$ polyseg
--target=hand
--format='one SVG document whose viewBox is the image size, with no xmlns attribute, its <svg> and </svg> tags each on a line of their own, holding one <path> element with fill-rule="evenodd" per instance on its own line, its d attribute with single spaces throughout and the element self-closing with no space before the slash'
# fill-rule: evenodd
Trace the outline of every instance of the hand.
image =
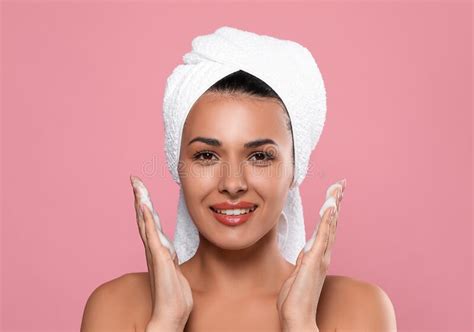
<svg viewBox="0 0 474 332">
<path fill-rule="evenodd" d="M 277 305 L 280 321 L 283 331 L 319 331 L 316 322 L 316 315 L 319 299 L 329 265 L 332 245 L 334 241 L 340 204 L 346 185 L 345 178 L 329 187 L 326 194 L 326 200 L 320 211 L 320 215 L 323 219 L 318 225 L 312 236 L 301 251 L 297 259 L 296 265 L 294 270 L 290 276 L 283 284 L 277 301 Z"/>
<path fill-rule="evenodd" d="M 188 319 L 193 306 L 192 292 L 189 283 L 182 273 L 179 266 L 176 252 L 171 241 L 167 238 L 163 232 L 158 215 L 154 209 L 147 190 L 142 181 L 138 177 L 132 176 L 130 178 L 132 184 L 135 200 L 135 207 L 138 227 L 145 249 L 152 296 L 152 315 L 147 327 L 147 331 L 163 331 L 161 327 L 165 327 L 166 331 L 183 331 L 185 325 Z"/>
</svg>

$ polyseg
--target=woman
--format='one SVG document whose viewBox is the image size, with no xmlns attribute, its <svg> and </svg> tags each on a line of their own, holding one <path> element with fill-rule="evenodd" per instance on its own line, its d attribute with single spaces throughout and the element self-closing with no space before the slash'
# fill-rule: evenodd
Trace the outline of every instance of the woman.
<svg viewBox="0 0 474 332">
<path fill-rule="evenodd" d="M 236 46 L 240 42 L 251 51 L 250 43 L 255 42 L 259 52 L 272 51 L 272 47 L 284 47 L 278 51 L 289 53 L 267 65 L 260 62 L 255 75 L 233 67 L 243 49 L 231 51 L 232 64 L 218 73 L 223 78 L 204 77 L 201 70 L 187 71 L 181 66 L 170 77 L 165 95 L 165 124 L 168 164 L 175 179 L 181 186 L 177 228 L 173 245 L 161 231 L 161 225 L 144 185 L 138 177 L 131 177 L 135 200 L 136 216 L 147 259 L 149 273 L 131 273 L 103 284 L 94 291 L 86 304 L 81 331 L 297 331 L 330 331 L 341 330 L 396 331 L 395 314 L 390 300 L 381 287 L 346 277 L 326 275 L 335 234 L 341 201 L 346 184 L 344 179 L 328 188 L 327 199 L 320 211 L 322 219 L 310 241 L 302 248 L 305 240 L 301 204 L 297 187 L 304 176 L 310 153 L 320 136 L 325 114 L 325 97 L 322 84 L 306 104 L 300 101 L 315 91 L 292 90 L 295 84 L 279 85 L 284 78 L 268 74 L 275 68 L 288 68 L 288 55 L 297 54 L 299 60 L 309 61 L 305 69 L 313 69 L 313 76 L 298 72 L 298 68 L 291 68 L 286 77 L 296 75 L 298 82 L 318 82 L 319 72 L 306 53 L 295 52 L 294 44 L 224 26 L 212 34 L 193 43 L 194 52 L 184 57 L 192 65 L 211 58 L 206 52 L 226 37 Z M 209 81 L 195 81 L 196 91 L 178 79 L 179 75 L 187 80 L 195 76 Z M 241 58 L 241 67 L 255 68 L 244 61 L 256 61 L 257 57 L 244 53 Z M 224 46 L 220 45 L 214 62 L 206 65 L 221 66 Z M 304 139 L 308 139 L 309 149 L 304 147 Z M 194 91 L 187 97 L 182 92 Z"/>
</svg>

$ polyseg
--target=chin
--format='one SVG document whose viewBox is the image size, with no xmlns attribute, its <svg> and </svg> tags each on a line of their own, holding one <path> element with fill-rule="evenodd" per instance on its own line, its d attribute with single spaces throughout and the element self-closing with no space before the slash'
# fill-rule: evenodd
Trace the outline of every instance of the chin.
<svg viewBox="0 0 474 332">
<path fill-rule="evenodd" d="M 252 238 L 248 238 L 238 232 L 231 234 L 233 232 L 226 231 L 224 230 L 215 235 L 210 237 L 206 237 L 207 240 L 212 243 L 216 246 L 226 250 L 239 250 L 247 248 L 254 244 L 259 240 Z"/>
<path fill-rule="evenodd" d="M 202 230 L 204 229 L 198 227 L 199 232 L 207 241 L 211 243 L 215 246 L 225 250 L 240 250 L 248 248 L 258 242 L 260 238 L 257 236 L 251 236 L 247 233 L 248 234 L 242 233 L 240 229 L 217 225 L 217 228 L 209 229 L 209 225 L 206 225 L 207 232 Z"/>
<path fill-rule="evenodd" d="M 218 247 L 223 250 L 232 251 L 236 251 L 243 250 L 249 248 L 256 243 L 254 242 L 245 242 L 245 243 L 241 240 L 234 244 L 224 243 L 217 243 L 213 242 L 216 247 Z"/>
</svg>

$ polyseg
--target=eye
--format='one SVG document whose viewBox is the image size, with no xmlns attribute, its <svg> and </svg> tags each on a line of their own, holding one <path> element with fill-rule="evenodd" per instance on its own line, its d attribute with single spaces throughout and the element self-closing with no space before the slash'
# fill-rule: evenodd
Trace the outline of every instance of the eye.
<svg viewBox="0 0 474 332">
<path fill-rule="evenodd" d="M 193 160 L 195 160 L 207 162 L 212 161 L 212 157 L 216 155 L 213 152 L 205 150 L 197 152 L 193 156 Z"/>
<path fill-rule="evenodd" d="M 257 164 L 266 164 L 275 159 L 275 156 L 271 153 L 264 151 L 260 151 L 255 153 L 251 156 L 251 158 L 256 157 Z"/>
</svg>

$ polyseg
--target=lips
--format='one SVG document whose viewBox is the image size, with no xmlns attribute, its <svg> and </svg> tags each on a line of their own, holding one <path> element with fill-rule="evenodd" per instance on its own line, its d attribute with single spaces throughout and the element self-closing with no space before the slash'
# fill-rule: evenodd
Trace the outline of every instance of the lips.
<svg viewBox="0 0 474 332">
<path fill-rule="evenodd" d="M 221 223 L 228 226 L 237 226 L 244 223 L 251 218 L 258 206 L 258 205 L 253 203 L 244 201 L 234 203 L 230 202 L 224 202 L 210 206 L 210 210 L 211 210 L 213 214 L 215 219 Z M 231 210 L 233 209 L 251 209 L 250 212 L 239 215 L 227 215 L 217 212 L 217 210 Z"/>
<path fill-rule="evenodd" d="M 239 215 L 227 215 L 219 213 L 215 211 L 214 211 L 211 206 L 210 210 L 211 210 L 214 217 L 217 221 L 227 226 L 237 226 L 242 224 L 249 220 L 253 215 L 254 214 L 256 209 L 254 209 L 247 213 Z"/>
<path fill-rule="evenodd" d="M 246 209 L 256 207 L 259 205 L 250 202 L 244 201 L 234 203 L 230 202 L 224 202 L 212 205 L 211 208 L 214 210 L 237 209 Z"/>
</svg>

